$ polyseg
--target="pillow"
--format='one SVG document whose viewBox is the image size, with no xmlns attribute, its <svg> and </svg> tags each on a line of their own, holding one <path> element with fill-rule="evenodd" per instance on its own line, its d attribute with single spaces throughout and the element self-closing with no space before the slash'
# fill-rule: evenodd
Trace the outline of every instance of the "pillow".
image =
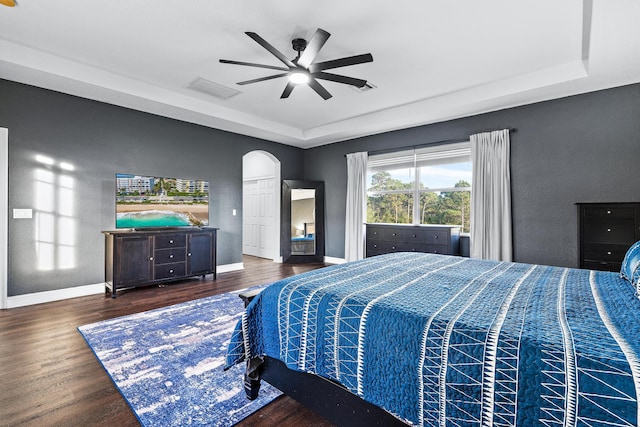
<svg viewBox="0 0 640 427">
<path fill-rule="evenodd" d="M 640 297 L 640 264 L 638 264 L 632 276 L 632 278 L 631 282 L 635 289 L 635 294 L 639 299 Z"/>
<path fill-rule="evenodd" d="M 640 240 L 631 246 L 626 253 L 621 266 L 620 276 L 625 279 L 636 285 L 634 281 L 634 273 L 636 273 L 637 269 L 640 264 Z M 638 272 L 638 277 L 636 281 L 640 280 L 640 272 Z"/>
</svg>

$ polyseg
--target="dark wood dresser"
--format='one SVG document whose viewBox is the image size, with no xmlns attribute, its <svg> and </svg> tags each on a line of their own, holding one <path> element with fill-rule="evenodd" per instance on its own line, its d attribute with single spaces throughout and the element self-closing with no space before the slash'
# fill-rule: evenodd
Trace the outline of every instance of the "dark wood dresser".
<svg viewBox="0 0 640 427">
<path fill-rule="evenodd" d="M 579 268 L 610 271 L 619 271 L 626 252 L 632 244 L 640 239 L 640 203 L 578 203 L 579 255 Z"/>
<path fill-rule="evenodd" d="M 460 227 L 445 225 L 414 225 L 392 224 L 366 224 L 366 257 L 395 252 L 416 252 L 435 253 L 449 255 L 460 255 Z"/>
</svg>

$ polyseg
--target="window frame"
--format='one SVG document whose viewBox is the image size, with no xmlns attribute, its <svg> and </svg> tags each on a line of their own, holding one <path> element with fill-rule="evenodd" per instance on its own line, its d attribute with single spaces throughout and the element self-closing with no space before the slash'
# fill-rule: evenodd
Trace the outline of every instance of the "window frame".
<svg viewBox="0 0 640 427">
<path fill-rule="evenodd" d="M 473 181 L 469 187 L 455 187 L 421 188 L 420 168 L 438 164 L 450 164 L 457 163 L 455 159 L 468 158 L 468 162 L 471 162 L 471 144 L 470 140 L 452 143 L 434 144 L 414 148 L 410 150 L 401 150 L 369 155 L 369 161 L 367 167 L 366 209 L 368 213 L 369 197 L 379 195 L 412 194 L 412 222 L 406 225 L 426 225 L 421 222 L 420 201 L 422 193 L 436 193 L 439 198 L 441 192 L 467 192 L 471 195 Z M 395 167 L 400 170 L 403 166 L 412 168 L 413 180 L 413 187 L 409 189 L 385 190 L 369 190 L 369 175 L 375 171 L 391 170 Z M 407 158 L 413 150 L 413 165 L 409 164 Z"/>
</svg>

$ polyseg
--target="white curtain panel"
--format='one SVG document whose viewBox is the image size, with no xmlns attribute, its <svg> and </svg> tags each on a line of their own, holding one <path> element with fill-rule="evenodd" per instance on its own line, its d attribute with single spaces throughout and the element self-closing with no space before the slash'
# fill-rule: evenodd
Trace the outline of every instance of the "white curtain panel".
<svg viewBox="0 0 640 427">
<path fill-rule="evenodd" d="M 347 184 L 346 207 L 345 234 L 345 261 L 354 261 L 364 258 L 364 225 L 366 218 L 366 179 L 368 155 L 366 151 L 355 153 L 347 154 Z"/>
<path fill-rule="evenodd" d="M 512 261 L 512 230 L 511 207 L 510 172 L 510 144 L 509 129 L 488 132 L 471 135 L 471 153 L 473 168 L 473 178 L 471 196 L 471 241 L 470 254 L 472 258 L 506 261 Z"/>
</svg>

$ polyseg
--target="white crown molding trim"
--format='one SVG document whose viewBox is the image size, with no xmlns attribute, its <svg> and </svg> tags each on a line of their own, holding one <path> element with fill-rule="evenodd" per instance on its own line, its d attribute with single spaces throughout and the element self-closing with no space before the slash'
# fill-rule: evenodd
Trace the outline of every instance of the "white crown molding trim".
<svg viewBox="0 0 640 427">
<path fill-rule="evenodd" d="M 44 303 L 79 297 L 100 294 L 105 292 L 105 283 L 94 284 L 56 290 L 33 293 L 9 297 L 7 299 L 7 305 L 3 308 L 14 308 Z M 221 265 L 217 267 L 217 273 L 221 273 L 235 271 L 244 269 L 243 263 L 235 263 L 233 264 Z"/>
</svg>

